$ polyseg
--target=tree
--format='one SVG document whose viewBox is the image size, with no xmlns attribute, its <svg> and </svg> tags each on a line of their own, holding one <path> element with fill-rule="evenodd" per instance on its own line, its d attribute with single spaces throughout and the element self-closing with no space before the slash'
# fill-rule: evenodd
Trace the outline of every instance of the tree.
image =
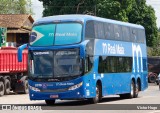
<svg viewBox="0 0 160 113">
<path fill-rule="evenodd" d="M 1 0 L 0 3 L 0 14 L 32 14 L 31 5 L 31 0 Z"/>
<path fill-rule="evenodd" d="M 85 14 L 83 13 L 94 14 L 95 12 L 95 6 L 96 0 L 71 0 L 73 1 L 67 0 L 40 0 L 38 1 L 43 1 L 43 5 L 45 9 L 44 8 L 43 16 L 57 15 L 64 14 Z"/>
<path fill-rule="evenodd" d="M 122 9 L 120 2 L 111 0 L 104 0 L 100 2 L 97 4 L 98 10 L 97 8 L 98 12 L 97 16 L 108 18 L 122 21 L 128 21 L 128 18 L 127 18 L 125 10 Z"/>
<path fill-rule="evenodd" d="M 133 7 L 128 17 L 129 17 L 129 22 L 132 23 L 139 24 L 145 27 L 147 41 L 147 45 L 151 47 L 155 44 L 156 41 L 157 43 L 158 33 L 158 29 L 156 25 L 156 18 L 154 9 L 150 6 L 147 6 L 146 4 L 146 0 L 140 0 L 142 1 L 136 0 L 135 1 L 133 4 Z"/>
</svg>

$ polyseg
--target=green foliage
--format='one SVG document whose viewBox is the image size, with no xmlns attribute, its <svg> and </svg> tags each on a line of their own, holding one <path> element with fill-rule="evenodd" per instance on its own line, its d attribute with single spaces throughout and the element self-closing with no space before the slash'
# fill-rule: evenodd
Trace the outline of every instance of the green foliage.
<svg viewBox="0 0 160 113">
<path fill-rule="evenodd" d="M 0 0 L 0 14 L 32 14 L 33 13 L 31 9 L 31 0 Z"/>
<path fill-rule="evenodd" d="M 45 9 L 43 13 L 43 16 L 47 16 L 63 14 L 86 14 L 95 15 L 101 17 L 112 19 L 129 22 L 132 23 L 139 24 L 145 27 L 146 32 L 147 44 L 147 45 L 151 47 L 155 45 L 156 45 L 158 37 L 158 29 L 156 25 L 156 21 L 155 12 L 154 10 L 151 6 L 147 6 L 146 4 L 146 0 L 71 0 L 73 1 L 67 0 L 40 0 L 38 1 L 42 1 Z"/>
<path fill-rule="evenodd" d="M 138 1 L 140 0 L 136 0 L 134 4 L 133 2 L 133 7 L 130 13 L 129 14 L 129 22 L 132 23 L 139 24 L 145 27 L 146 32 L 147 44 L 148 46 L 152 47 L 156 41 L 157 39 L 158 33 L 158 29 L 156 25 L 156 18 L 154 9 L 150 6 L 148 6 L 146 5 L 146 1 L 144 0 Z"/>
<path fill-rule="evenodd" d="M 108 18 L 118 20 L 127 21 L 128 19 L 126 15 L 126 14 L 125 10 L 120 10 L 122 9 L 121 6 L 120 2 L 111 0 L 104 0 L 100 2 L 97 4 L 98 10 L 97 8 L 98 12 L 97 10 L 98 13 L 97 16 Z"/>
<path fill-rule="evenodd" d="M 43 5 L 45 9 L 44 8 L 43 16 L 59 15 L 62 14 L 82 14 L 86 13 L 90 14 L 94 14 L 95 8 L 95 4 L 96 0 L 71 0 L 73 1 L 67 0 L 40 0 L 38 1 L 43 1 Z"/>
<path fill-rule="evenodd" d="M 158 36 L 155 42 L 154 43 L 153 47 L 148 49 L 148 55 L 151 56 L 160 56 L 160 33 L 159 31 Z"/>
</svg>

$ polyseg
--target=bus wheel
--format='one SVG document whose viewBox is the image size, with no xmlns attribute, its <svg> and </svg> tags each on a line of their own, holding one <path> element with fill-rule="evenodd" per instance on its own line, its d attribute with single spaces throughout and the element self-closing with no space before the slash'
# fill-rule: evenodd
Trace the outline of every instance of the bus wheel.
<svg viewBox="0 0 160 113">
<path fill-rule="evenodd" d="M 5 83 L 4 87 L 5 85 L 5 90 L 4 94 L 7 95 L 10 93 L 10 84 L 11 84 L 9 80 L 7 79 L 5 79 Z"/>
<path fill-rule="evenodd" d="M 102 98 L 101 95 L 101 89 L 99 85 L 97 83 L 96 88 L 96 96 L 94 98 L 90 98 L 89 101 L 93 104 L 98 103 L 101 99 Z"/>
<path fill-rule="evenodd" d="M 138 95 L 138 86 L 136 89 L 136 86 L 133 80 L 130 87 L 131 87 L 131 89 L 130 93 L 122 94 L 120 94 L 120 98 L 125 99 L 132 98 L 136 98 Z"/>
<path fill-rule="evenodd" d="M 4 88 L 4 84 L 1 80 L 0 83 L 0 96 L 3 96 L 4 94 L 4 90 L 5 92 Z"/>
<path fill-rule="evenodd" d="M 138 95 L 138 85 L 136 85 L 134 81 L 132 81 L 131 86 L 130 98 L 136 98 Z"/>
<path fill-rule="evenodd" d="M 137 98 L 138 96 L 138 94 L 140 90 L 140 83 L 138 82 L 135 86 L 135 93 L 134 98 Z"/>
<path fill-rule="evenodd" d="M 24 93 L 27 94 L 28 94 L 29 90 L 28 85 L 28 80 L 25 80 L 24 83 Z"/>
<path fill-rule="evenodd" d="M 55 104 L 55 100 L 45 100 L 46 104 L 49 105 L 54 105 Z"/>
</svg>

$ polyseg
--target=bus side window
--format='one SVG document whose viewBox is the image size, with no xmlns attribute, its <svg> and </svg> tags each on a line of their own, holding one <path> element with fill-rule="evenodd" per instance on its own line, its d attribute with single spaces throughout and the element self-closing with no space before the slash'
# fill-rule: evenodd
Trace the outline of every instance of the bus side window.
<svg viewBox="0 0 160 113">
<path fill-rule="evenodd" d="M 138 30 L 138 40 L 137 38 L 138 43 L 145 43 L 145 31 L 143 30 Z"/>
<path fill-rule="evenodd" d="M 138 36 L 137 30 L 132 28 L 131 29 L 131 39 L 133 42 L 137 42 Z"/>
<path fill-rule="evenodd" d="M 108 24 L 109 35 L 108 39 L 113 39 L 114 41 L 114 28 L 112 24 Z"/>
<path fill-rule="evenodd" d="M 85 60 L 85 73 L 86 73 L 90 71 L 91 71 L 93 64 L 93 57 L 91 56 L 87 56 Z"/>
<path fill-rule="evenodd" d="M 114 36 L 115 40 L 122 40 L 121 37 L 121 32 L 122 34 L 121 30 L 121 26 L 119 25 L 114 25 Z"/>
<path fill-rule="evenodd" d="M 99 22 L 95 21 L 95 37 L 97 38 L 104 39 L 105 38 L 104 33 L 104 26 L 102 22 Z"/>
<path fill-rule="evenodd" d="M 129 28 L 124 26 L 122 28 L 122 40 L 125 41 L 130 41 L 130 35 Z"/>
<path fill-rule="evenodd" d="M 87 21 L 86 23 L 85 36 L 86 39 L 90 38 L 94 39 L 92 38 L 95 38 L 95 34 L 94 30 L 95 32 L 94 27 L 94 21 Z"/>
<path fill-rule="evenodd" d="M 108 23 L 104 23 L 104 31 L 105 39 L 110 39 L 111 35 L 112 34 L 108 31 L 110 31 L 110 27 Z"/>
</svg>

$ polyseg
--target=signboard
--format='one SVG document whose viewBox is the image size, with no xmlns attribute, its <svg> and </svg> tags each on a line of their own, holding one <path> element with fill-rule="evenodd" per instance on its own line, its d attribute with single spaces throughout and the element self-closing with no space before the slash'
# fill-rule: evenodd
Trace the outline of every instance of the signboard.
<svg viewBox="0 0 160 113">
<path fill-rule="evenodd" d="M 6 42 L 7 32 L 7 28 L 0 27 L 0 47 L 5 46 L 6 46 Z"/>
</svg>

